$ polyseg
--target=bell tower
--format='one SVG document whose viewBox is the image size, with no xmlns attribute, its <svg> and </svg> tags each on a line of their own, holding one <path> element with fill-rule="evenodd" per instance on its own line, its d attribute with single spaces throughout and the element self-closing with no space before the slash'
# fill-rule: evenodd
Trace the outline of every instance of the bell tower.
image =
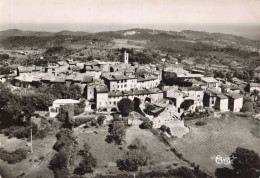
<svg viewBox="0 0 260 178">
<path fill-rule="evenodd" d="M 129 55 L 125 50 L 124 52 L 124 63 L 127 64 L 128 64 Z"/>
</svg>

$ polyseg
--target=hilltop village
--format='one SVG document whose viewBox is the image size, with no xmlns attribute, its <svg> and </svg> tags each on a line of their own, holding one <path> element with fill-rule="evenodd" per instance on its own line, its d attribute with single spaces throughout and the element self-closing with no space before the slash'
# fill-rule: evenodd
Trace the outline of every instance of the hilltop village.
<svg viewBox="0 0 260 178">
<path fill-rule="evenodd" d="M 220 149 L 227 149 L 226 154 L 230 154 L 243 143 L 244 147 L 257 150 L 259 138 L 258 134 L 259 118 L 259 97 L 260 85 L 255 79 L 247 80 L 242 77 L 229 76 L 230 66 L 245 70 L 245 66 L 234 63 L 227 65 L 220 65 L 214 64 L 208 65 L 196 63 L 189 59 L 179 60 L 169 55 L 159 54 L 161 61 L 150 63 L 130 62 L 129 56 L 140 49 L 132 49 L 132 53 L 128 53 L 127 49 L 121 50 L 120 59 L 108 61 L 101 58 L 82 61 L 68 57 L 64 57 L 56 62 L 49 62 L 45 65 L 10 65 L 6 63 L 1 69 L 4 74 L 0 75 L 1 127 L 0 141 L 3 146 L 0 150 L 0 166 L 11 172 L 10 176 L 31 177 L 58 177 L 62 178 L 74 176 L 99 177 L 131 177 L 133 171 L 142 177 L 149 176 L 152 170 L 161 175 L 195 177 L 211 177 L 218 172 L 219 165 L 214 161 Z M 259 66 L 254 71 L 255 76 L 260 74 Z M 207 74 L 209 70 L 214 72 L 214 77 Z M 134 149 L 140 149 L 137 154 Z M 239 130 L 244 130 L 242 135 Z M 136 161 L 136 157 L 141 160 Z M 22 53 L 18 55 L 27 55 Z M 217 141 L 219 145 L 215 146 Z"/>
<path fill-rule="evenodd" d="M 122 62 L 105 62 L 98 60 L 84 63 L 69 59 L 55 63 L 49 63 L 47 67 L 37 66 L 19 66 L 10 74 L 1 76 L 2 83 L 12 81 L 12 86 L 17 87 L 28 88 L 42 86 L 51 86 L 55 84 L 76 85 L 80 87 L 82 96 L 80 97 L 78 101 L 70 99 L 59 99 L 53 102 L 53 105 L 49 107 L 49 113 L 51 117 L 55 117 L 59 112 L 60 105 L 79 103 L 80 99 L 84 99 L 86 103 L 85 111 L 112 112 L 118 112 L 117 103 L 123 98 L 129 98 L 137 104 L 145 107 L 145 103 L 150 103 L 155 107 L 153 112 L 163 110 L 167 117 L 162 117 L 154 124 L 155 128 L 159 126 L 178 118 L 180 121 L 182 116 L 194 114 L 203 110 L 203 108 L 211 108 L 217 111 L 222 112 L 231 111 L 236 112 L 240 112 L 243 106 L 243 96 L 248 95 L 254 91 L 260 91 L 260 85 L 255 83 L 247 83 L 236 78 L 232 78 L 232 81 L 227 81 L 221 78 L 205 77 L 203 69 L 193 69 L 189 71 L 183 69 L 183 65 L 175 64 L 169 64 L 165 61 L 158 64 L 138 64 L 137 62 L 130 64 L 128 60 L 128 53 L 124 52 Z M 241 85 L 248 84 L 247 91 L 241 89 Z M 167 85 L 164 81 L 172 80 L 173 85 Z"/>
</svg>

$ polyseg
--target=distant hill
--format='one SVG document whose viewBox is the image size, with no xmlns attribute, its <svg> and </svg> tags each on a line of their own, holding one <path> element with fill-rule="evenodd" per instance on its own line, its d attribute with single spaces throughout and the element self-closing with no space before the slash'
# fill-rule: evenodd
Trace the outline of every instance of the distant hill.
<svg viewBox="0 0 260 178">
<path fill-rule="evenodd" d="M 78 31 L 70 31 L 66 30 L 58 32 L 53 32 L 35 31 L 24 31 L 16 29 L 9 29 L 11 30 L 0 31 L 0 39 L 5 39 L 9 37 L 20 36 L 33 36 L 40 37 L 55 36 L 59 35 L 74 36 L 85 36 L 90 34 L 88 32 Z"/>
</svg>

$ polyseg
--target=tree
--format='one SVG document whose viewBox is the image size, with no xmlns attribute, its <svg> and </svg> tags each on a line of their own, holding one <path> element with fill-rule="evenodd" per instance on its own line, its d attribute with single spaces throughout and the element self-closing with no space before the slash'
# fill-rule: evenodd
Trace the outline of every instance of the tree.
<svg viewBox="0 0 260 178">
<path fill-rule="evenodd" d="M 126 131 L 125 121 L 123 120 L 118 119 L 114 119 L 112 123 L 112 124 L 109 125 L 109 135 L 107 135 L 106 140 L 106 142 L 110 143 L 115 142 L 115 144 L 121 145 L 124 142 Z"/>
<path fill-rule="evenodd" d="M 125 98 L 121 99 L 118 103 L 118 108 L 122 115 L 123 116 L 128 116 L 129 113 L 133 111 L 134 111 L 134 105 L 133 101 L 127 98 Z"/>
<path fill-rule="evenodd" d="M 161 132 L 162 130 L 164 133 L 167 129 L 167 126 L 163 125 L 160 127 Z"/>
<path fill-rule="evenodd" d="M 11 92 L 10 88 L 9 88 L 3 84 L 0 83 L 0 124 L 2 128 L 8 127 L 14 125 L 25 125 L 29 123 L 30 123 L 30 119 L 33 114 L 34 114 L 35 110 L 35 106 L 29 101 L 28 97 L 20 96 Z"/>
<path fill-rule="evenodd" d="M 74 105 L 74 115 L 78 115 L 84 112 L 85 110 L 85 105 L 86 107 L 85 101 L 83 98 L 82 101 L 81 99 L 79 103 Z"/>
<path fill-rule="evenodd" d="M 194 100 L 187 99 L 189 100 L 185 100 L 181 103 L 180 107 L 185 110 L 188 110 L 190 107 L 191 106 L 194 104 Z"/>
<path fill-rule="evenodd" d="M 238 147 L 235 152 L 231 154 L 232 155 L 230 156 L 235 158 L 232 163 L 232 166 L 235 173 L 237 177 L 243 177 L 258 178 L 260 174 L 260 158 L 258 154 L 255 151 L 246 149 L 244 148 Z"/>
<path fill-rule="evenodd" d="M 74 113 L 74 109 L 73 105 L 69 104 L 67 105 L 61 106 L 61 110 L 59 114 L 56 116 L 60 122 L 62 122 L 64 128 L 67 128 L 72 129 L 74 121 L 74 117 L 73 119 Z"/>
<path fill-rule="evenodd" d="M 98 124 L 101 126 L 104 122 L 104 121 L 106 118 L 106 116 L 104 115 L 99 115 L 97 119 Z"/>
<path fill-rule="evenodd" d="M 117 160 L 117 166 L 118 166 L 120 170 L 135 171 L 137 171 L 140 166 L 142 170 L 142 166 L 144 166 L 148 164 L 152 157 L 151 153 L 148 150 L 146 145 L 142 143 L 140 139 L 138 138 L 136 138 L 132 143 L 132 144 L 128 146 L 129 151 L 126 152 L 125 157 L 125 158 Z"/>
<path fill-rule="evenodd" d="M 245 103 L 244 103 L 242 108 L 241 111 L 244 112 L 253 112 L 254 110 L 253 103 L 251 102 L 247 102 Z"/>
<path fill-rule="evenodd" d="M 139 128 L 144 129 L 151 129 L 153 125 L 153 122 L 151 121 L 146 120 L 144 121 L 140 124 Z"/>
<path fill-rule="evenodd" d="M 248 178 L 246 177 L 254 178 L 258 178 L 260 175 L 260 158 L 258 154 L 255 151 L 244 148 L 238 147 L 234 153 L 232 153 L 230 157 L 233 158 L 234 158 L 231 164 L 233 168 L 234 169 L 222 168 L 216 169 L 216 170 L 215 174 L 217 178 L 231 177 L 238 178 Z"/>
<path fill-rule="evenodd" d="M 216 73 L 215 71 L 214 78 L 225 78 L 225 73 L 222 71 L 217 71 Z"/>
<path fill-rule="evenodd" d="M 90 150 L 90 146 L 89 145 L 85 143 L 84 145 L 84 149 L 79 152 L 83 159 L 79 164 L 79 165 L 74 171 L 75 174 L 80 175 L 84 175 L 86 173 L 92 173 L 94 172 L 94 168 L 97 166 L 97 162 L 95 158 L 93 156 L 89 151 Z"/>
</svg>

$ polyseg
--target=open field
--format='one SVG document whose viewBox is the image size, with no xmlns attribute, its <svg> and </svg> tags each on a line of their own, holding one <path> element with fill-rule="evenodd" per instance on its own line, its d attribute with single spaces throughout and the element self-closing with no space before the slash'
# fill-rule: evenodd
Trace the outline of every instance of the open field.
<svg viewBox="0 0 260 178">
<path fill-rule="evenodd" d="M 207 120 L 207 124 L 203 126 L 196 126 L 195 124 L 198 120 L 191 121 L 187 122 L 188 127 L 190 128 L 190 132 L 186 135 L 179 139 L 173 141 L 172 146 L 176 148 L 178 152 L 182 153 L 184 157 L 190 161 L 200 165 L 200 168 L 211 175 L 214 175 L 215 169 L 223 166 L 216 164 L 215 159 L 216 155 L 225 156 L 230 156 L 234 152 L 236 148 L 240 146 L 245 148 L 252 149 L 260 154 L 259 122 L 255 120 L 249 118 L 245 118 L 239 117 L 231 113 L 227 113 L 222 117 L 218 119 L 211 118 Z"/>
<path fill-rule="evenodd" d="M 23 173 L 27 173 L 22 177 L 28 178 L 41 176 L 43 178 L 47 178 L 52 177 L 54 176 L 52 171 L 48 168 L 49 163 L 56 151 L 55 152 L 52 148 L 56 140 L 55 136 L 47 136 L 46 138 L 42 139 L 38 139 L 33 141 L 33 153 L 28 152 L 28 157 L 20 162 L 15 164 L 8 164 L 8 163 L 1 160 L 0 161 L 0 168 L 3 172 L 4 170 L 4 175 L 8 177 L 16 177 L 22 174 Z M 23 148 L 29 150 L 31 148 L 26 146 L 27 141 L 25 140 L 17 139 L 15 138 L 9 139 L 1 134 L 0 133 L 1 147 L 9 151 L 13 151 L 18 148 Z M 42 155 L 44 158 L 43 160 L 39 160 L 39 159 Z"/>
<path fill-rule="evenodd" d="M 119 149 L 120 145 L 115 145 L 114 143 L 108 144 L 105 140 L 105 139 L 108 134 L 108 129 L 107 127 L 103 127 L 95 128 L 94 127 L 88 128 L 79 127 L 74 129 L 74 132 L 77 137 L 77 140 L 79 144 L 79 148 L 82 149 L 84 144 L 85 143 L 86 143 L 91 147 L 90 151 L 97 160 L 97 168 L 95 169 L 95 173 L 102 173 L 117 172 L 118 170 L 116 166 L 116 160 L 121 158 L 123 153 L 123 151 Z M 94 132 L 95 130 L 97 133 L 96 135 Z"/>
<path fill-rule="evenodd" d="M 178 165 L 186 165 L 187 167 L 187 164 L 181 160 L 172 152 L 170 150 L 169 146 L 168 146 L 163 143 L 152 133 L 148 130 L 140 129 L 138 125 L 136 125 L 127 129 L 126 136 L 126 141 L 127 145 L 131 144 L 134 139 L 137 138 L 141 139 L 142 142 L 146 144 L 147 144 L 148 148 L 152 154 L 152 158 L 151 162 L 158 167 L 160 165 L 171 163 L 178 163 Z"/>
<path fill-rule="evenodd" d="M 112 48 L 114 49 L 119 48 L 145 48 L 142 46 L 136 45 L 133 43 L 133 40 L 129 40 L 131 41 L 132 41 L 132 43 L 130 42 L 131 44 L 128 43 L 129 39 L 128 41 L 128 39 L 115 39 L 111 41 L 114 43 L 114 44 Z M 144 41 L 140 41 L 140 44 L 143 44 Z M 136 39 L 134 42 L 137 44 L 138 42 Z"/>
</svg>

